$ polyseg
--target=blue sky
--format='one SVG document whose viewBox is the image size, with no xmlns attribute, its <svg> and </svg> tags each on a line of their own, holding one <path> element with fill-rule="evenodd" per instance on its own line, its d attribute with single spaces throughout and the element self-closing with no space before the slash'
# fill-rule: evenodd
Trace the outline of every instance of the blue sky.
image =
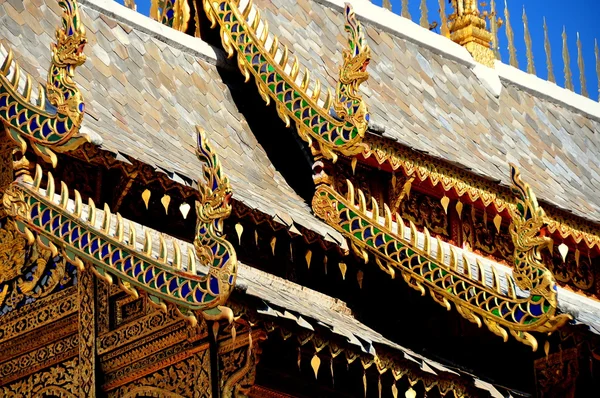
<svg viewBox="0 0 600 398">
<path fill-rule="evenodd" d="M 596 69 L 594 49 L 594 39 L 600 39 L 600 24 L 597 20 L 600 16 L 600 0 L 573 0 L 569 2 L 562 0 L 507 0 L 510 13 L 510 20 L 514 33 L 519 69 L 526 70 L 527 66 L 522 18 L 523 5 L 525 6 L 529 23 L 529 27 L 532 39 L 534 57 L 537 75 L 542 79 L 547 79 L 546 56 L 544 50 L 543 17 L 546 17 L 552 50 L 553 63 L 557 84 L 564 87 L 564 79 L 562 53 L 562 29 L 564 25 L 567 32 L 573 82 L 576 92 L 581 93 L 577 60 L 577 51 L 576 40 L 578 31 L 581 37 L 585 67 L 586 84 L 590 98 L 598 101 L 598 83 Z M 412 19 L 418 23 L 421 15 L 419 9 L 421 0 L 391 0 L 393 12 L 400 13 L 401 7 L 401 1 L 409 1 L 409 9 Z M 503 62 L 508 63 L 508 48 L 504 25 L 499 32 L 499 45 Z M 429 21 L 439 21 L 439 0 L 426 0 L 429 11 Z M 147 15 L 149 8 L 150 0 L 137 0 L 138 11 Z M 496 0 L 497 13 L 504 21 L 504 0 Z M 376 4 L 380 5 L 382 0 L 371 0 Z M 479 0 L 487 3 L 489 8 L 490 0 Z"/>
</svg>

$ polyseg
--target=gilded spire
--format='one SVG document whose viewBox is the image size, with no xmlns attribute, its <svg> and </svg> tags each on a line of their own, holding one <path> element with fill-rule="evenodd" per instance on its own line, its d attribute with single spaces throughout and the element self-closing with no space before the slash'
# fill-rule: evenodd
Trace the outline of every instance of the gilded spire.
<svg viewBox="0 0 600 398">
<path fill-rule="evenodd" d="M 392 6 L 390 0 L 383 0 L 382 3 L 382 7 L 388 10 L 392 11 Z"/>
<path fill-rule="evenodd" d="M 598 79 L 598 101 L 600 101 L 600 52 L 598 49 L 598 39 L 597 39 L 595 40 L 594 41 L 594 52 L 596 55 L 596 75 Z"/>
<path fill-rule="evenodd" d="M 449 16 L 450 23 L 449 25 L 450 37 L 453 41 L 465 47 L 477 62 L 478 62 L 493 69 L 495 58 L 494 53 L 490 48 L 490 44 L 492 40 L 492 35 L 486 28 L 486 22 L 480 14 L 475 0 L 452 0 L 452 4 L 454 8 L 454 13 Z"/>
<path fill-rule="evenodd" d="M 525 6 L 523 6 L 523 12 L 522 16 L 524 28 L 524 38 L 526 47 L 527 65 L 527 72 L 535 75 L 536 73 L 532 48 L 532 42 L 528 24 L 528 21 L 525 9 Z"/>
<path fill-rule="evenodd" d="M 505 7 L 504 11 L 505 21 L 506 26 L 505 29 L 506 35 L 508 42 L 509 58 L 509 62 L 511 66 L 518 68 L 518 63 L 516 53 L 516 49 L 514 43 L 514 33 L 510 21 L 510 14 L 508 9 L 507 0 L 505 0 Z"/>
<path fill-rule="evenodd" d="M 584 61 L 582 53 L 582 44 L 580 38 L 579 32 L 577 32 L 577 39 L 578 61 L 578 65 L 580 77 L 581 95 L 588 97 L 589 95 L 587 89 L 585 74 L 585 68 Z"/>
<path fill-rule="evenodd" d="M 572 80 L 572 74 L 570 66 L 570 57 L 568 48 L 567 43 L 567 38 L 566 29 L 563 25 L 563 31 L 562 35 L 563 41 L 563 53 L 562 51 L 564 67 L 565 87 L 566 88 L 574 92 L 574 88 Z"/>
<path fill-rule="evenodd" d="M 425 0 L 421 0 L 420 7 L 421 14 L 420 23 L 421 26 L 428 29 L 429 27 L 428 14 L 427 1 Z"/>
<path fill-rule="evenodd" d="M 446 11 L 446 0 L 438 0 L 440 17 L 441 19 L 441 23 L 440 32 L 442 36 L 450 38 L 450 33 L 449 33 L 447 16 Z"/>
<path fill-rule="evenodd" d="M 499 51 L 499 47 L 498 30 L 499 26 L 498 21 L 496 17 L 496 4 L 495 0 L 491 0 L 490 11 L 490 24 L 492 36 L 492 49 L 497 59 L 500 60 L 501 56 Z"/>
<path fill-rule="evenodd" d="M 409 12 L 408 5 L 408 1 L 410 0 L 400 0 L 402 1 L 401 12 L 401 16 L 402 16 L 408 19 L 411 19 L 411 16 Z"/>
<path fill-rule="evenodd" d="M 549 39 L 547 26 L 545 16 L 543 20 L 544 22 L 543 26 L 544 30 L 544 46 L 546 55 L 547 71 L 548 74 L 547 79 L 549 81 L 555 83 L 556 81 L 553 69 L 550 40 Z"/>
</svg>

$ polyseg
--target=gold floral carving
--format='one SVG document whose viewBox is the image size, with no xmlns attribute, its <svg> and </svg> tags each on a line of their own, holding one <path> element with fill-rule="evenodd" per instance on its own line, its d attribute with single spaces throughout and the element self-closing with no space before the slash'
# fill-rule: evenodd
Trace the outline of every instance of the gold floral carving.
<svg viewBox="0 0 600 398">
<path fill-rule="evenodd" d="M 110 327 L 109 320 L 110 314 L 109 303 L 110 287 L 108 283 L 100 278 L 96 278 L 96 311 L 97 321 L 98 335 L 102 335 L 108 332 Z"/>
<path fill-rule="evenodd" d="M 423 226 L 434 233 L 445 236 L 449 236 L 448 225 L 448 218 L 439 200 L 432 199 L 432 197 L 413 191 L 410 196 L 404 199 L 400 204 L 401 216 L 406 219 L 412 221 L 419 226 Z"/>
<path fill-rule="evenodd" d="M 535 360 L 534 364 L 537 392 L 539 397 L 576 397 L 577 380 L 579 375 L 579 361 L 581 357 L 578 347 L 574 347 L 569 349 L 548 355 L 546 357 Z"/>
<path fill-rule="evenodd" d="M 94 277 L 92 273 L 88 272 L 78 272 L 78 279 L 79 325 L 79 359 L 78 376 L 79 396 L 84 397 L 95 396 L 95 349 L 94 345 L 95 341 L 94 286 Z"/>
<path fill-rule="evenodd" d="M 156 332 L 151 335 L 141 339 L 132 344 L 104 355 L 101 358 L 101 365 L 104 373 L 111 373 L 123 367 L 131 364 L 154 353 L 186 340 L 190 334 L 181 321 L 179 324 L 175 324 Z"/>
<path fill-rule="evenodd" d="M 26 353 L 18 357 L 0 364 L 0 379 L 3 384 L 16 380 L 22 377 L 36 372 L 41 369 L 77 355 L 78 347 L 78 336 L 75 334 L 66 338 L 59 340 L 40 348 Z"/>
<path fill-rule="evenodd" d="M 13 180 L 13 151 L 15 147 L 13 142 L 9 138 L 5 129 L 0 126 L 0 196 L 2 195 L 4 190 Z M 4 211 L 0 205 L 0 218 L 4 217 Z"/>
<path fill-rule="evenodd" d="M 197 353 L 188 358 L 163 368 L 147 376 L 138 379 L 126 385 L 121 387 L 111 396 L 118 397 L 153 396 L 168 397 L 179 396 L 193 398 L 211 397 L 211 390 L 210 357 L 208 349 Z"/>
<path fill-rule="evenodd" d="M 470 249 L 479 250 L 485 254 L 490 255 L 510 263 L 513 261 L 513 256 L 514 246 L 509 232 L 507 226 L 501 225 L 499 233 L 492 220 L 476 211 L 475 207 L 467 205 L 463 214 L 461 226 L 462 228 L 463 242 L 467 244 Z"/>
<path fill-rule="evenodd" d="M 171 310 L 168 314 L 161 311 L 157 311 L 122 327 L 98 337 L 97 342 L 97 346 L 98 354 L 103 354 L 148 335 L 155 333 L 162 328 L 180 321 L 176 314 Z"/>
<path fill-rule="evenodd" d="M 468 201 L 472 203 L 479 201 L 486 207 L 492 205 L 499 214 L 506 209 L 514 207 L 514 199 L 509 190 L 501 187 L 491 181 L 476 176 L 460 168 L 448 165 L 379 137 L 367 135 L 364 140 L 367 148 L 361 155 L 366 159 L 373 158 L 380 165 L 387 163 L 392 170 L 401 170 L 409 177 L 414 176 L 421 181 L 428 181 L 433 187 L 440 185 L 445 192 L 452 191 L 456 196 L 461 197 L 465 196 Z M 585 243 L 588 248 L 596 248 L 600 250 L 600 227 L 570 215 L 563 214 L 553 209 L 546 209 L 545 222 L 550 233 L 557 233 L 564 239 L 571 238 L 577 243 Z"/>
<path fill-rule="evenodd" d="M 5 342 L 0 344 L 0 352 L 2 353 L 0 361 L 7 361 L 17 357 L 27 352 L 41 348 L 56 341 L 77 333 L 78 326 L 77 315 L 75 314 L 58 320 L 40 329 L 37 329 L 17 338 L 13 338 Z"/>
<path fill-rule="evenodd" d="M 22 379 L 0 388 L 0 396 L 7 398 L 34 397 L 58 396 L 64 398 L 75 398 L 76 396 L 71 392 L 76 391 L 76 384 L 74 378 L 78 365 L 78 358 L 74 358 L 60 364 L 55 365 L 44 371 L 38 372 L 31 375 L 24 379 Z"/>
<path fill-rule="evenodd" d="M 15 338 L 75 313 L 77 310 L 77 302 L 72 298 L 75 294 L 75 287 L 69 287 L 69 288 L 42 299 L 36 301 L 24 307 L 3 316 L 0 325 L 0 343 L 7 340 Z"/>
<path fill-rule="evenodd" d="M 594 266 L 591 259 L 585 255 L 580 254 L 578 259 L 577 254 L 572 251 L 569 252 L 564 259 L 558 250 L 554 249 L 551 253 L 544 253 L 544 262 L 553 273 L 558 281 L 564 284 L 571 284 L 573 287 L 594 293 L 598 295 L 600 292 L 600 288 L 594 274 Z M 589 291 L 596 285 L 595 291 Z"/>
<path fill-rule="evenodd" d="M 0 308 L 5 304 L 11 311 L 16 308 L 27 298 L 39 299 L 51 293 L 57 285 L 67 282 L 70 277 L 66 272 L 66 262 L 60 256 L 52 260 L 50 251 L 43 248 L 37 244 L 29 245 L 25 236 L 17 230 L 17 225 L 12 219 L 8 218 L 0 222 L 0 265 Z M 5 191 L 5 197 L 10 194 L 10 188 Z M 12 204 L 20 208 L 20 204 Z"/>
<path fill-rule="evenodd" d="M 118 300 L 116 303 L 115 314 L 115 326 L 118 327 L 125 323 L 127 323 L 140 317 L 146 315 L 147 311 L 147 302 L 145 297 L 139 297 L 129 296 L 122 300 Z"/>
<path fill-rule="evenodd" d="M 240 335 L 235 338 L 229 338 L 221 342 L 218 349 L 220 362 L 220 381 L 221 397 L 228 398 L 245 396 L 254 384 L 256 373 L 256 369 L 261 351 L 260 344 L 267 336 L 264 330 L 256 329 Z"/>
<path fill-rule="evenodd" d="M 3 229 L 0 229 L 0 285 L 5 285 L 0 293 L 0 303 L 1 305 L 8 288 L 5 283 L 20 276 L 25 263 L 26 251 L 25 253 L 26 244 L 26 240 L 18 233 L 14 222 L 8 221 Z"/>
</svg>

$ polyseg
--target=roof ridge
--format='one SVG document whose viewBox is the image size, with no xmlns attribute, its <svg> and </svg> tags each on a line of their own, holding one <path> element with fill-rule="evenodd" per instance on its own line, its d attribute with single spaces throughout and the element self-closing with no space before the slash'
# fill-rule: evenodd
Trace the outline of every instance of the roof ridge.
<svg viewBox="0 0 600 398">
<path fill-rule="evenodd" d="M 172 47 L 188 53 L 216 66 L 231 66 L 222 50 L 207 43 L 200 38 L 194 37 L 166 26 L 144 15 L 121 4 L 114 0 L 78 0 L 81 5 L 114 19 L 165 43 Z"/>
<path fill-rule="evenodd" d="M 376 5 L 367 0 L 311 0 L 325 6 L 343 9 L 345 2 L 352 4 L 358 17 L 388 32 L 427 48 L 435 53 L 445 56 L 470 67 L 473 72 L 484 86 L 497 96 L 494 89 L 489 84 L 490 74 L 495 75 L 499 78 L 560 104 L 594 118 L 600 121 L 600 103 L 575 92 L 561 87 L 556 84 L 508 65 L 500 60 L 495 60 L 496 69 L 480 68 L 481 64 L 477 63 L 466 49 L 448 38 L 430 31 L 411 20 Z M 484 77 L 480 75 L 481 69 L 487 69 Z"/>
<path fill-rule="evenodd" d="M 464 47 L 441 35 L 430 31 L 411 20 L 376 5 L 367 0 L 311 0 L 326 6 L 342 10 L 346 2 L 352 3 L 357 15 L 371 24 L 402 38 L 408 40 L 469 67 L 484 87 L 498 97 L 499 92 L 492 80 L 501 79 L 540 96 L 600 121 L 600 104 L 586 97 L 504 63 L 500 60 L 496 60 L 496 69 L 484 67 L 475 61 L 471 55 Z M 81 4 L 162 41 L 173 47 L 186 52 L 214 65 L 232 67 L 222 50 L 211 45 L 202 40 L 166 26 L 113 0 L 80 0 Z"/>
</svg>

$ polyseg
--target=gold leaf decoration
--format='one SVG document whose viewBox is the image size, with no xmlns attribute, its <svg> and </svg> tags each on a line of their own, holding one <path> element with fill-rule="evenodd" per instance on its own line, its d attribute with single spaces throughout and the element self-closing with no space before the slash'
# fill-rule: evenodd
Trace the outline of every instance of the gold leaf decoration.
<svg viewBox="0 0 600 398">
<path fill-rule="evenodd" d="M 306 263 L 307 263 L 307 267 L 310 269 L 312 255 L 312 251 L 308 249 L 305 255 Z"/>
<path fill-rule="evenodd" d="M 150 190 L 148 189 L 147 189 L 143 191 L 142 195 L 141 195 L 146 207 L 147 210 L 148 208 L 149 202 L 151 194 Z"/>
<path fill-rule="evenodd" d="M 459 219 L 463 219 L 462 218 L 463 203 L 459 201 L 458 201 L 456 205 L 456 209 Z"/>
<path fill-rule="evenodd" d="M 255 244 L 258 248 L 258 243 L 259 237 L 258 232 L 259 231 L 255 230 Z"/>
<path fill-rule="evenodd" d="M 395 381 L 391 388 L 393 397 L 396 398 L 398 397 L 398 389 L 395 383 Z"/>
<path fill-rule="evenodd" d="M 364 274 L 362 270 L 359 270 L 357 273 L 357 281 L 359 285 L 359 286 L 361 290 L 363 286 L 363 282 Z"/>
<path fill-rule="evenodd" d="M 341 262 L 339 264 L 339 268 L 343 278 L 344 281 L 347 269 L 347 265 L 345 263 Z"/>
<path fill-rule="evenodd" d="M 241 239 L 243 232 L 244 228 L 243 228 L 242 224 L 238 223 L 235 225 L 235 229 L 238 237 L 238 242 L 241 246 Z"/>
<path fill-rule="evenodd" d="M 559 253 L 561 254 L 563 261 L 564 262 L 569 251 L 569 249 L 567 245 L 563 243 L 561 243 L 558 247 Z"/>
<path fill-rule="evenodd" d="M 497 214 L 494 218 L 494 220 L 493 221 L 496 228 L 497 232 L 500 232 L 501 222 L 502 224 L 502 218 L 500 214 Z"/>
<path fill-rule="evenodd" d="M 179 208 L 180 211 L 184 219 L 187 219 L 187 217 L 191 208 L 191 206 L 190 205 L 186 203 L 182 203 Z"/>
<path fill-rule="evenodd" d="M 405 396 L 407 398 L 416 398 L 416 391 L 410 387 L 408 387 L 410 388 L 406 391 Z"/>
<path fill-rule="evenodd" d="M 165 209 L 165 213 L 168 214 L 168 210 L 171 199 L 172 198 L 168 195 L 166 194 L 161 198 L 161 202 L 163 206 Z"/>
<path fill-rule="evenodd" d="M 218 337 L 220 325 L 218 321 L 214 321 L 212 325 L 213 338 L 214 338 L 216 342 Z"/>
<path fill-rule="evenodd" d="M 549 341 L 546 341 L 544 345 L 544 350 L 546 357 L 547 358 L 549 354 L 550 349 L 550 345 Z"/>
<path fill-rule="evenodd" d="M 311 366 L 314 372 L 316 380 L 318 377 L 318 372 L 321 362 L 320 358 L 315 354 L 311 360 Z"/>
<path fill-rule="evenodd" d="M 275 256 L 276 239 L 276 238 L 277 237 L 273 236 L 270 242 L 270 244 L 272 251 L 272 255 Z"/>
<path fill-rule="evenodd" d="M 450 200 L 445 194 L 442 199 L 440 201 L 445 212 L 447 214 L 448 207 Z"/>
</svg>

